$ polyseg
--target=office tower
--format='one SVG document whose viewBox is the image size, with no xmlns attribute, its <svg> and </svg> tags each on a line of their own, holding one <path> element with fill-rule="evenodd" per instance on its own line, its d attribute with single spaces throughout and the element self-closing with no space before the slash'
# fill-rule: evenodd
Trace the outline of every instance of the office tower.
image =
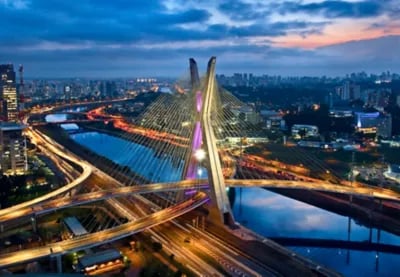
<svg viewBox="0 0 400 277">
<path fill-rule="evenodd" d="M 69 85 L 65 85 L 63 90 L 64 92 L 64 98 L 66 101 L 70 101 L 71 99 L 71 86 Z"/>
<path fill-rule="evenodd" d="M 115 82 L 113 81 L 109 81 L 107 82 L 106 83 L 106 96 L 110 98 L 116 97 L 117 95 L 117 87 Z"/>
<path fill-rule="evenodd" d="M 6 121 L 14 122 L 18 120 L 18 105 L 16 85 L 15 81 L 16 75 L 12 64 L 4 64 L 0 66 L 0 92 L 1 98 L 4 102 L 3 117 Z"/>
<path fill-rule="evenodd" d="M 0 124 L 0 168 L 2 173 L 8 175 L 21 175 L 26 173 L 28 168 L 27 161 L 26 140 L 22 133 L 25 126 L 17 123 L 11 122 L 4 122 Z"/>
</svg>

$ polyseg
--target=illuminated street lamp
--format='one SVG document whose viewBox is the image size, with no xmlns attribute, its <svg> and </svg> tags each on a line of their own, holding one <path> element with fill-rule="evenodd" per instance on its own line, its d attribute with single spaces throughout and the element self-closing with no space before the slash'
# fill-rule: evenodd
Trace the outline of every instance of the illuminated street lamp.
<svg viewBox="0 0 400 277">
<path fill-rule="evenodd" d="M 194 154 L 195 159 L 198 161 L 197 172 L 197 178 L 200 179 L 202 178 L 203 170 L 201 167 L 201 164 L 203 160 L 204 160 L 206 156 L 206 152 L 202 149 L 197 149 Z"/>
<path fill-rule="evenodd" d="M 203 149 L 199 149 L 195 151 L 194 156 L 196 159 L 196 160 L 200 162 L 205 159 L 206 153 Z"/>
</svg>

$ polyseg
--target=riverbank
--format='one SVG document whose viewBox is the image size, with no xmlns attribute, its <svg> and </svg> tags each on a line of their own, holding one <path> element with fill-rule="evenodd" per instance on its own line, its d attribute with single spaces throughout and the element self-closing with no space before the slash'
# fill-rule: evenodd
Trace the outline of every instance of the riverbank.
<svg viewBox="0 0 400 277">
<path fill-rule="evenodd" d="M 139 134 L 128 133 L 122 130 L 108 125 L 104 125 L 103 123 L 91 122 L 89 123 L 80 123 L 81 127 L 88 130 L 107 134 L 148 147 L 150 147 L 156 151 L 157 155 L 164 155 L 166 154 L 178 158 L 183 157 L 188 152 L 188 147 L 184 147 L 175 145 L 164 141 L 158 141 Z"/>
<path fill-rule="evenodd" d="M 109 175 L 117 179 L 121 182 L 127 185 L 138 184 L 148 184 L 149 182 L 146 178 L 134 172 L 127 166 L 123 166 L 116 163 L 107 158 L 100 155 L 83 146 L 71 139 L 65 130 L 58 126 L 52 125 L 43 126 L 37 127 L 39 130 L 49 136 L 60 144 L 67 148 L 67 149 L 95 166 L 105 172 Z"/>
</svg>

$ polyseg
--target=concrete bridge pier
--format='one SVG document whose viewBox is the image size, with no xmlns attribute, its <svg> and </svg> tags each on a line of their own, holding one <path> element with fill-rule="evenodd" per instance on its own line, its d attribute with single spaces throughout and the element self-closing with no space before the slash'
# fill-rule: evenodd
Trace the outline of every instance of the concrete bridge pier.
<svg viewBox="0 0 400 277">
<path fill-rule="evenodd" d="M 370 227 L 369 230 L 369 243 L 373 242 L 372 241 L 372 227 Z"/>
<path fill-rule="evenodd" d="M 62 273 L 62 255 L 57 255 L 59 256 L 56 256 L 57 269 L 57 273 Z"/>
<path fill-rule="evenodd" d="M 381 231 L 380 229 L 377 229 L 377 243 L 381 242 L 380 241 Z"/>
<path fill-rule="evenodd" d="M 377 250 L 375 258 L 375 271 L 378 272 L 379 270 L 379 253 Z M 380 241 L 381 231 L 380 229 L 377 229 L 377 242 L 379 245 Z"/>
<path fill-rule="evenodd" d="M 350 241 L 351 239 L 351 219 L 352 218 L 348 217 L 348 225 L 347 236 L 347 240 Z M 347 265 L 351 264 L 350 263 L 350 251 L 351 250 L 347 249 L 346 262 Z"/>
<path fill-rule="evenodd" d="M 350 241 L 351 237 L 351 219 L 352 218 L 348 217 L 348 239 L 347 237 L 348 241 Z"/>
<path fill-rule="evenodd" d="M 379 272 L 379 252 L 376 252 L 375 261 L 375 272 Z"/>
</svg>

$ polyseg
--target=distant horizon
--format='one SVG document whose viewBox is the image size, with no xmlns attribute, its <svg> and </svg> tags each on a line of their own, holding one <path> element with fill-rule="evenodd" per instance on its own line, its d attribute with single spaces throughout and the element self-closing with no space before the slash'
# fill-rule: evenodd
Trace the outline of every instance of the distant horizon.
<svg viewBox="0 0 400 277">
<path fill-rule="evenodd" d="M 97 80 L 105 80 L 132 79 L 145 78 L 168 79 L 179 79 L 183 77 L 189 77 L 189 72 L 187 72 L 186 76 L 172 76 L 174 75 L 166 76 L 148 75 L 126 76 L 105 77 L 103 76 L 66 76 L 54 77 L 48 76 L 44 77 L 40 76 L 33 77 L 28 75 L 24 71 L 24 80 L 30 81 L 33 80 L 60 80 L 67 79 L 69 80 L 74 79 Z M 369 78 L 372 75 L 380 76 L 383 72 L 384 73 L 390 72 L 390 75 L 400 75 L 400 71 L 396 72 L 390 70 L 386 70 L 379 72 L 369 72 L 361 70 L 361 71 L 350 72 L 340 75 L 293 75 L 275 74 L 261 73 L 257 74 L 253 72 L 247 71 L 237 71 L 230 73 L 222 73 L 216 72 L 216 75 L 224 75 L 227 77 L 232 77 L 235 73 L 242 74 L 253 74 L 253 77 L 261 77 L 266 75 L 270 77 L 274 77 L 293 78 L 291 77 L 299 78 L 303 77 L 320 78 L 324 77 L 333 79 L 336 78 L 345 78 L 350 75 L 354 73 L 355 74 L 366 73 Z M 200 72 L 200 78 L 206 73 L 204 72 Z M 16 71 L 17 75 L 16 76 L 17 80 L 19 78 L 17 70 Z M 15 65 L 14 68 L 15 71 Z"/>
<path fill-rule="evenodd" d="M 0 1 L 0 24 L 7 27 L 1 31 L 0 57 L 15 64 L 23 64 L 27 78 L 58 78 L 72 76 L 79 76 L 91 78 L 113 78 L 124 76 L 186 76 L 188 68 L 187 57 L 194 57 L 197 61 L 201 72 L 205 71 L 205 66 L 210 56 L 217 56 L 217 73 L 230 75 L 235 72 L 251 72 L 257 75 L 262 74 L 288 76 L 339 76 L 358 71 L 378 72 L 387 71 L 400 72 L 400 13 L 398 0 L 342 0 L 338 1 L 322 0 L 279 0 L 273 1 L 251 0 L 207 0 L 201 1 L 167 0 L 138 1 L 116 0 L 111 1 L 97 0 L 69 1 L 21 0 Z"/>
</svg>

